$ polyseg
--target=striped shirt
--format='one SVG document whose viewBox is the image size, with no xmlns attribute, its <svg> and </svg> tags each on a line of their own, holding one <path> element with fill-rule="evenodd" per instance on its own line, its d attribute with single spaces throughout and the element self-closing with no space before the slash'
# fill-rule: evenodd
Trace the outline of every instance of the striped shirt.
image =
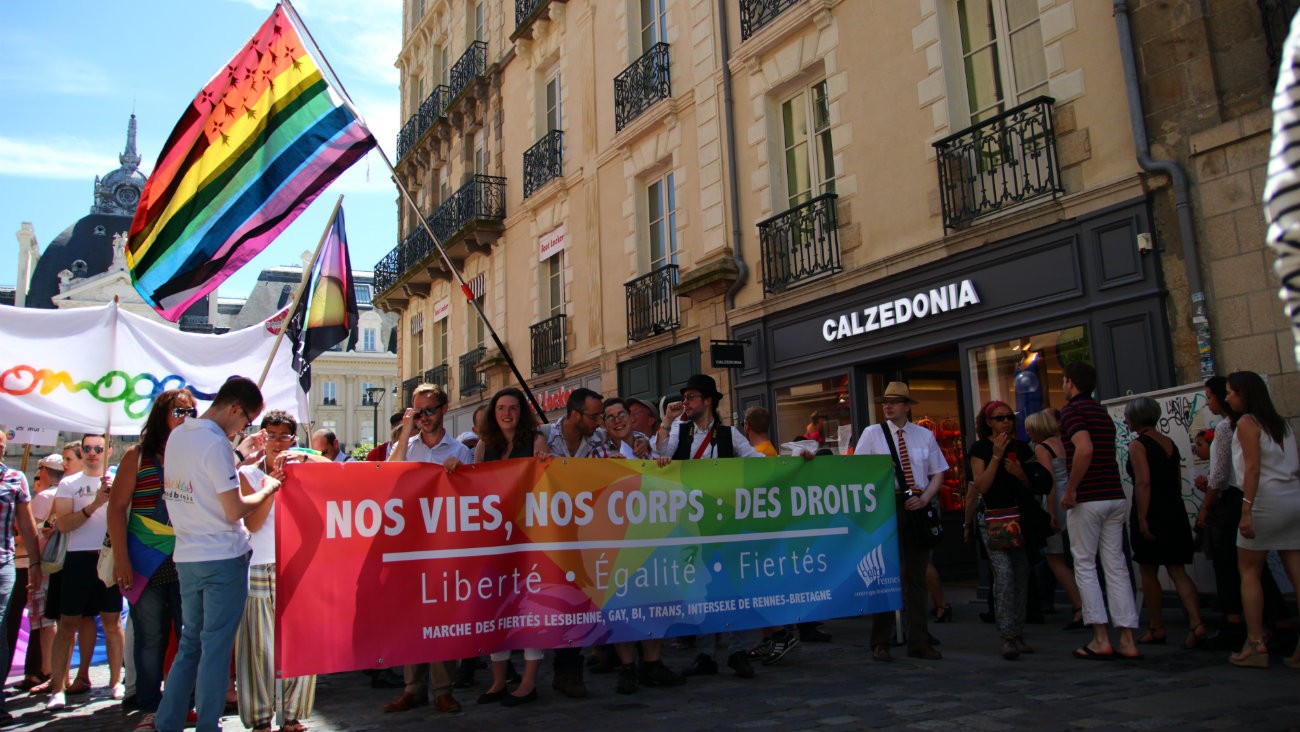
<svg viewBox="0 0 1300 732">
<path fill-rule="evenodd" d="M 1106 500 L 1125 499 L 1116 459 L 1116 434 L 1114 424 L 1108 413 L 1094 398 L 1080 394 L 1074 397 L 1062 408 L 1060 421 L 1062 437 L 1065 447 L 1067 464 L 1073 469 L 1075 447 L 1071 437 L 1081 432 L 1087 432 L 1091 441 L 1093 453 L 1089 466 L 1081 482 L 1076 489 L 1076 503 Z"/>
<path fill-rule="evenodd" d="M 1300 24 L 1293 20 L 1291 30 L 1284 44 L 1273 104 L 1273 133 L 1264 194 L 1264 207 L 1268 226 L 1266 238 L 1277 258 L 1274 266 L 1282 285 L 1281 296 L 1285 302 L 1284 312 L 1289 313 L 1296 344 L 1295 358 L 1300 364 L 1300 61 L 1297 57 L 1300 46 Z"/>
<path fill-rule="evenodd" d="M 0 462 L 0 566 L 13 562 L 15 553 L 15 516 L 18 505 L 28 503 L 30 498 L 26 477 L 21 471 L 11 469 Z"/>
</svg>

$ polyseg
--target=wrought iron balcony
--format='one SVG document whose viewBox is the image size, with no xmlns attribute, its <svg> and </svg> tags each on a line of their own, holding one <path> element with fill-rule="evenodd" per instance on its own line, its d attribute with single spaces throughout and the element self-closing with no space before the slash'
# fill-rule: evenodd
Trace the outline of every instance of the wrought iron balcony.
<svg viewBox="0 0 1300 732">
<path fill-rule="evenodd" d="M 563 130 L 551 130 L 523 154 L 523 198 L 528 198 L 547 183 L 563 175 Z"/>
<path fill-rule="evenodd" d="M 615 96 L 615 115 L 616 131 L 620 131 L 657 102 L 671 97 L 669 43 L 657 43 L 614 78 Z"/>
<path fill-rule="evenodd" d="M 447 85 L 438 85 L 423 102 L 415 114 L 408 120 L 399 133 L 397 143 L 397 155 L 399 162 L 410 151 L 429 128 L 439 119 L 445 116 L 447 106 L 451 98 L 450 89 Z"/>
<path fill-rule="evenodd" d="M 566 314 L 560 314 L 530 326 L 532 373 L 538 375 L 567 366 L 566 329 Z"/>
<path fill-rule="evenodd" d="M 423 377 L 423 383 L 435 384 L 443 387 L 447 387 L 449 383 L 449 366 L 445 363 L 425 371 Z"/>
<path fill-rule="evenodd" d="M 474 41 L 451 68 L 449 76 L 450 92 L 449 105 L 459 99 L 472 82 L 486 73 L 487 43 L 483 41 Z"/>
<path fill-rule="evenodd" d="M 796 4 L 801 0 L 740 0 L 740 19 L 742 40 L 746 40 L 765 26 L 790 7 Z"/>
<path fill-rule="evenodd" d="M 498 234 L 505 218 L 505 178 L 481 175 L 475 175 L 425 220 L 446 247 L 459 240 L 461 235 L 477 229 L 487 229 Z M 433 241 L 422 227 L 417 227 L 375 265 L 374 284 L 376 292 L 383 293 L 393 287 L 407 273 L 437 252 Z"/>
<path fill-rule="evenodd" d="M 1043 196 L 1056 196 L 1061 193 L 1059 164 L 1052 114 L 1053 98 L 1042 96 L 1029 101 L 997 116 L 934 143 L 936 153 L 945 230 L 961 228 L 979 217 L 1015 206 Z"/>
<path fill-rule="evenodd" d="M 677 302 L 676 287 L 678 280 L 678 265 L 667 265 L 625 283 L 625 292 L 627 304 L 628 341 L 638 341 L 675 329 L 680 326 L 680 315 Z"/>
<path fill-rule="evenodd" d="M 826 193 L 758 224 L 761 252 L 764 293 L 778 293 L 809 280 L 842 271 L 838 234 L 837 193 Z"/>
<path fill-rule="evenodd" d="M 1292 20 L 1300 8 L 1300 0 L 1257 0 L 1262 19 L 1270 71 L 1270 82 L 1275 82 L 1278 68 L 1282 58 L 1282 49 Z M 1274 83 L 1270 83 L 1270 89 Z"/>
<path fill-rule="evenodd" d="M 411 405 L 414 391 L 421 382 L 419 376 L 406 379 L 402 383 L 401 393 L 403 401 L 397 408 L 402 409 Z"/>
<path fill-rule="evenodd" d="M 540 19 L 549 17 L 549 7 L 552 2 L 561 2 L 565 0 L 515 0 L 515 9 L 516 29 L 511 35 L 511 41 L 521 37 L 530 37 L 531 25 Z"/>
<path fill-rule="evenodd" d="M 483 360 L 487 350 L 483 345 L 461 356 L 459 360 L 460 396 L 466 396 L 486 391 L 486 377 L 477 371 L 477 367 Z"/>
</svg>

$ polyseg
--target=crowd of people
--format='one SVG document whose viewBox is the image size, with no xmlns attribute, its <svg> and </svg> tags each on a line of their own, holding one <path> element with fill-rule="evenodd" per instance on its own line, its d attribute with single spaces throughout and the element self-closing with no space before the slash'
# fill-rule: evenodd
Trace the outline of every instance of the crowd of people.
<svg viewBox="0 0 1300 732">
<path fill-rule="evenodd" d="M 59 710 L 90 687 L 88 667 L 100 618 L 108 650 L 111 696 L 142 711 L 136 730 L 218 730 L 220 716 L 233 707 L 254 732 L 305 730 L 314 703 L 315 677 L 276 680 L 273 663 L 276 574 L 274 499 L 288 462 L 347 460 L 334 433 L 317 430 L 308 449 L 296 449 L 299 424 L 283 410 L 266 410 L 256 383 L 233 376 L 201 415 L 190 392 L 174 389 L 157 396 L 140 437 L 111 473 L 112 446 L 106 434 L 91 434 L 40 461 L 33 494 L 21 472 L 0 465 L 0 600 L 12 595 L 6 625 L 28 605 L 33 633 L 21 689 L 48 694 L 46 709 Z M 1157 428 L 1160 406 L 1145 396 L 1128 402 L 1123 419 L 1134 436 L 1124 465 L 1134 484 L 1131 498 L 1121 484 L 1114 421 L 1093 397 L 1097 373 L 1086 363 L 1064 367 L 1064 407 L 1020 416 L 1005 401 L 990 401 L 976 413 L 964 526 L 967 541 L 978 541 L 992 569 L 991 612 L 1006 660 L 1034 651 L 1025 638 L 1026 613 L 1034 606 L 1030 568 L 1042 557 L 1076 612 L 1067 628 L 1091 629 L 1091 638 L 1073 653 L 1082 661 L 1142 657 L 1141 645 L 1167 643 L 1158 570 L 1164 567 L 1190 620 L 1184 648 L 1196 648 L 1214 633 L 1201 616 L 1200 594 L 1186 568 L 1196 548 L 1181 496 L 1183 455 Z M 438 384 L 416 387 L 408 408 L 392 416 L 391 440 L 372 449 L 367 460 L 434 463 L 453 473 L 460 465 L 508 459 L 611 458 L 668 461 L 775 456 L 767 410 L 750 407 L 739 426 L 724 425 L 719 408 L 723 396 L 710 376 L 696 374 L 664 410 L 643 399 L 607 397 L 582 387 L 571 392 L 559 421 L 541 425 L 518 388 L 503 389 L 475 414 L 475 429 L 453 438 L 445 427 L 449 398 Z M 1274 408 L 1262 378 L 1249 371 L 1208 380 L 1205 399 L 1220 422 L 1197 437 L 1196 449 L 1211 462 L 1209 474 L 1195 483 L 1206 496 L 1195 522 L 1214 559 L 1218 608 L 1245 640 L 1230 663 L 1258 667 L 1269 665 L 1267 625 L 1287 617 L 1281 594 L 1264 564 L 1269 550 L 1278 552 L 1293 584 L 1300 585 L 1300 465 L 1295 436 Z M 951 620 L 951 607 L 931 590 L 938 585 L 930 554 L 939 534 L 936 496 L 950 467 L 932 432 L 912 422 L 909 386 L 893 381 L 877 400 L 885 419 L 863 431 L 852 453 L 889 456 L 894 467 L 907 656 L 927 660 L 943 659 L 927 624 Z M 671 687 L 727 669 L 744 680 L 755 676 L 754 664 L 774 665 L 800 643 L 831 640 L 816 622 L 707 636 L 681 641 L 696 649 L 692 663 L 678 672 L 664 664 L 662 639 L 583 649 L 552 650 L 552 690 L 567 697 L 586 697 L 585 669 L 612 672 L 617 694 L 635 694 L 641 686 Z M 462 711 L 453 689 L 473 687 L 481 658 L 371 670 L 373 685 L 402 687 L 383 712 L 399 713 L 431 705 L 439 712 Z M 512 707 L 536 702 L 544 649 L 524 649 L 521 674 L 505 648 L 489 655 L 491 681 L 475 702 Z M 897 628 L 893 612 L 873 619 L 870 644 L 874 661 L 889 662 Z M 43 577 L 38 553 L 59 531 L 67 546 L 59 571 Z M 1129 570 L 1136 562 L 1149 622 L 1144 632 Z M 816 413 L 803 438 L 820 440 L 827 427 Z M 129 602 L 129 639 L 120 622 L 124 596 Z M 173 636 L 178 650 L 165 675 L 166 651 Z M 82 651 L 75 681 L 70 671 L 73 646 Z M 1300 648 L 1283 661 L 1300 669 Z M 1028 443 L 1016 437 L 1021 418 Z"/>
</svg>

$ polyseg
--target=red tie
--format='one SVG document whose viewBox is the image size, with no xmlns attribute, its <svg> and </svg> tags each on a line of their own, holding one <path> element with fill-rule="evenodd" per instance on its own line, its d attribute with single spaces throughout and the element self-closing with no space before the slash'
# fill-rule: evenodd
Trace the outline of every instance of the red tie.
<svg viewBox="0 0 1300 732">
<path fill-rule="evenodd" d="M 910 492 L 914 477 L 912 468 L 904 436 L 904 430 L 901 428 L 897 430 L 897 446 L 902 469 L 907 481 L 907 485 L 900 488 L 905 492 Z"/>
</svg>

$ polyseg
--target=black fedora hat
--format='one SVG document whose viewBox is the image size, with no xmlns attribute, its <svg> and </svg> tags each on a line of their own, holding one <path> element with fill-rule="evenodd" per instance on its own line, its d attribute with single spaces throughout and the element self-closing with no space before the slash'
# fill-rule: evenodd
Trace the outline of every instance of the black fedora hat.
<svg viewBox="0 0 1300 732">
<path fill-rule="evenodd" d="M 700 392 L 705 397 L 713 398 L 715 405 L 723 398 L 723 394 L 718 391 L 716 386 L 716 382 L 712 377 L 702 374 L 696 374 L 691 376 L 683 387 L 681 388 L 680 393 L 684 396 L 685 392 L 689 390 L 695 390 Z"/>
</svg>

